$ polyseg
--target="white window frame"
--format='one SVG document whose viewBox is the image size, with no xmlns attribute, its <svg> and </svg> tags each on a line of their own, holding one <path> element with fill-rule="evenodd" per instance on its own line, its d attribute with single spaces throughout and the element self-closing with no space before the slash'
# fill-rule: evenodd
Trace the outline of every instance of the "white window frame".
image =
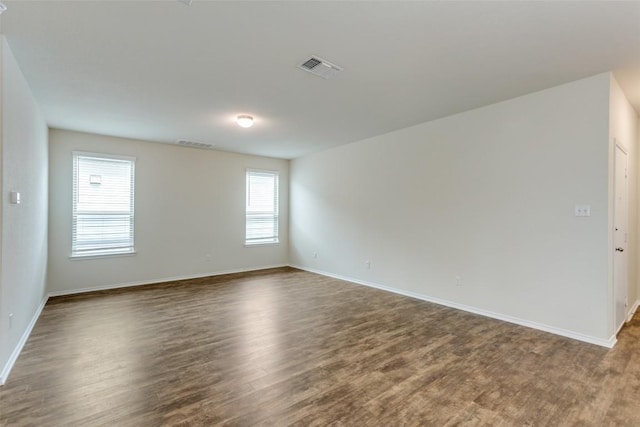
<svg viewBox="0 0 640 427">
<path fill-rule="evenodd" d="M 130 156 L 116 155 L 100 153 L 77 151 L 72 151 L 72 201 L 71 252 L 70 259 L 76 260 L 118 256 L 126 256 L 135 255 L 135 168 L 136 158 Z M 130 245 L 120 248 L 100 248 L 84 251 L 76 249 L 77 215 L 81 213 L 77 211 L 78 180 L 78 157 L 94 158 L 98 159 L 127 161 L 131 163 L 131 169 L 130 206 L 129 210 L 125 212 L 106 212 L 101 215 L 130 215 Z"/>
<path fill-rule="evenodd" d="M 267 245 L 276 245 L 280 243 L 280 218 L 279 214 L 280 208 L 280 187 L 279 172 L 272 170 L 266 170 L 247 168 L 245 175 L 246 187 L 245 202 L 245 246 L 249 247 Z M 260 215 L 260 212 L 249 212 L 250 204 L 250 178 L 251 174 L 258 174 L 273 175 L 275 178 L 275 189 L 274 212 L 265 212 L 261 214 L 264 216 L 268 216 L 273 217 L 275 228 L 275 235 L 267 238 L 258 238 L 250 239 L 247 232 L 250 215 Z"/>
</svg>

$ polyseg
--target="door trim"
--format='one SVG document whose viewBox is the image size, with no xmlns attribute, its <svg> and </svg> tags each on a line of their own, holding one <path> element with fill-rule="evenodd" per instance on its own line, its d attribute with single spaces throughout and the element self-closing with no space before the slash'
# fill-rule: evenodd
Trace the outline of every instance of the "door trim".
<svg viewBox="0 0 640 427">
<path fill-rule="evenodd" d="M 612 299 L 612 318 L 614 326 L 614 335 L 617 335 L 627 320 L 627 313 L 629 289 L 629 279 L 627 274 L 624 275 L 625 309 L 625 314 L 620 324 L 617 323 L 616 312 L 616 305 L 618 293 L 616 284 L 615 251 L 616 244 L 615 241 L 616 195 L 616 175 L 618 170 L 616 150 L 620 150 L 625 156 L 625 162 L 624 166 L 625 170 L 624 189 L 624 205 L 623 209 L 625 212 L 624 218 L 625 242 L 625 249 L 628 249 L 629 203 L 629 187 L 628 178 L 629 152 L 627 148 L 622 144 L 618 138 L 614 138 L 613 165 L 614 169 L 613 174 L 613 213 L 611 246 L 610 250 L 613 255 L 612 264 L 612 276 L 613 280 Z M 628 251 L 624 268 L 628 269 Z"/>
</svg>

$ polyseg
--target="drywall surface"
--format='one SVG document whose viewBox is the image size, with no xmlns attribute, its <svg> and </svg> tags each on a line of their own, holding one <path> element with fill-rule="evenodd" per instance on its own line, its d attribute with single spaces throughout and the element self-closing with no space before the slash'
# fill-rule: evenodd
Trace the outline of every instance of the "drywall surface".
<svg viewBox="0 0 640 427">
<path fill-rule="evenodd" d="M 0 36 L 2 47 L 1 83 L 2 97 L 2 246 L 0 286 L 1 290 L 0 317 L 0 369 L 4 380 L 16 356 L 45 297 L 47 252 L 47 212 L 48 176 L 47 143 L 48 131 L 30 90 L 4 37 Z M 21 204 L 9 204 L 9 191 L 18 191 L 21 196 Z"/>
<path fill-rule="evenodd" d="M 638 115 L 629 102 L 614 77 L 611 77 L 610 108 L 609 122 L 610 126 L 610 167 L 611 191 L 613 191 L 614 153 L 615 143 L 621 145 L 628 154 L 628 219 L 627 223 L 628 236 L 627 251 L 628 311 L 633 310 L 635 302 L 638 298 L 637 288 L 638 280 L 637 272 L 638 252 L 637 244 L 638 232 L 638 169 Z M 613 215 L 613 197 L 611 197 L 611 211 Z"/>
<path fill-rule="evenodd" d="M 284 160 L 183 147 L 165 144 L 52 129 L 50 135 L 50 216 L 48 288 L 51 293 L 64 293 L 96 288 L 161 281 L 176 278 L 203 276 L 224 272 L 256 269 L 278 265 L 286 265 L 288 261 L 288 161 Z M 72 154 L 74 150 L 136 157 L 135 182 L 135 255 L 73 260 L 69 258 L 71 249 L 72 175 Z M 280 172 L 280 244 L 251 247 L 244 247 L 245 229 L 245 173 L 247 168 L 274 170 Z"/>
<path fill-rule="evenodd" d="M 293 265 L 440 300 L 573 333 L 603 342 L 611 339 L 609 328 L 608 247 L 608 120 L 610 75 L 603 74 L 293 160 L 291 164 L 290 257 Z M 575 205 L 590 205 L 591 217 L 575 217 Z"/>
</svg>

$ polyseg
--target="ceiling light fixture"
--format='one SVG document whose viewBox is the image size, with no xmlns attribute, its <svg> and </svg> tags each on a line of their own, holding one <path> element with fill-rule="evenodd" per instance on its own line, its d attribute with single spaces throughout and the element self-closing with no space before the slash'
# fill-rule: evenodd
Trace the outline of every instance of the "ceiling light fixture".
<svg viewBox="0 0 640 427">
<path fill-rule="evenodd" d="M 254 120 L 252 116 L 248 115 L 238 115 L 236 121 L 239 126 L 244 128 L 248 128 L 252 126 L 254 122 Z"/>
<path fill-rule="evenodd" d="M 0 14 L 1 14 L 5 11 L 7 10 L 7 6 L 4 3 L 0 2 Z"/>
</svg>

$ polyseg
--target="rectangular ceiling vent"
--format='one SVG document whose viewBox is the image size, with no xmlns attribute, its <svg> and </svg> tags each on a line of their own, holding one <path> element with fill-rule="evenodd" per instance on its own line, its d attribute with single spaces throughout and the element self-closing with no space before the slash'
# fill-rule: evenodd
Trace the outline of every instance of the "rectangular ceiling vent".
<svg viewBox="0 0 640 427">
<path fill-rule="evenodd" d="M 335 76 L 339 72 L 343 71 L 343 68 L 320 58 L 315 56 L 313 56 L 300 64 L 297 67 L 303 70 L 325 79 L 329 79 Z"/>
<path fill-rule="evenodd" d="M 216 146 L 214 144 L 210 144 L 199 142 L 188 140 L 181 139 L 176 141 L 176 144 L 181 145 L 187 147 L 205 149 L 212 149 Z"/>
</svg>

